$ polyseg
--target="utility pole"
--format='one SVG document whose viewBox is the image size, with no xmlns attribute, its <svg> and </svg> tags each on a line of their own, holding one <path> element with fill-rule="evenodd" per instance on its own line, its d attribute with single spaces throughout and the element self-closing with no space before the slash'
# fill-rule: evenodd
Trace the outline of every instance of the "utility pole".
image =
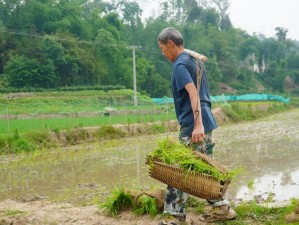
<svg viewBox="0 0 299 225">
<path fill-rule="evenodd" d="M 128 48 L 133 50 L 133 79 L 134 95 L 134 106 L 137 106 L 138 105 L 137 100 L 137 92 L 136 77 L 136 62 L 135 64 L 136 59 L 135 54 L 135 50 L 136 48 L 140 48 L 142 46 L 131 46 Z"/>
</svg>

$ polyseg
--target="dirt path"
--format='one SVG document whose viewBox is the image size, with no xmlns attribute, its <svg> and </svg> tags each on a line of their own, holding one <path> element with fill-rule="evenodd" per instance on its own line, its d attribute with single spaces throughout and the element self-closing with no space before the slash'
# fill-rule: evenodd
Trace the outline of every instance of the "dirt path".
<svg viewBox="0 0 299 225">
<path fill-rule="evenodd" d="M 81 207 L 77 207 L 69 203 L 54 203 L 47 201 L 41 200 L 25 202 L 11 200 L 10 199 L 0 202 L 0 225 L 66 225 L 157 225 L 162 219 L 159 215 L 154 218 L 148 215 L 136 217 L 132 212 L 123 212 L 115 218 L 108 217 L 104 213 L 100 211 L 96 205 Z M 194 213 L 191 212 L 188 216 L 188 221 L 195 220 L 199 216 Z M 203 223 L 197 222 L 196 225 L 199 225 Z"/>
</svg>

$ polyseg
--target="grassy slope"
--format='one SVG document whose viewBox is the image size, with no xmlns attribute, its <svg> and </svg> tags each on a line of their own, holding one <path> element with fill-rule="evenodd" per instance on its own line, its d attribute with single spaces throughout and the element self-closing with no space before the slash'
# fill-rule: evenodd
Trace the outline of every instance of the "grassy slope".
<svg viewBox="0 0 299 225">
<path fill-rule="evenodd" d="M 30 93 L 4 94 L 0 95 L 0 124 L 0 134 L 4 135 L 12 132 L 17 129 L 20 133 L 34 130 L 47 131 L 69 129 L 77 127 L 83 127 L 119 124 L 125 124 L 149 122 L 174 119 L 174 112 L 157 113 L 163 111 L 164 106 L 160 106 L 153 103 L 149 97 L 142 95 L 138 95 L 138 108 L 133 106 L 133 91 L 128 90 L 105 91 L 87 91 L 65 92 L 52 92 Z M 102 115 L 106 107 L 115 108 L 117 113 L 122 110 L 126 113 L 105 117 Z M 84 116 L 79 114 L 85 114 Z"/>
</svg>

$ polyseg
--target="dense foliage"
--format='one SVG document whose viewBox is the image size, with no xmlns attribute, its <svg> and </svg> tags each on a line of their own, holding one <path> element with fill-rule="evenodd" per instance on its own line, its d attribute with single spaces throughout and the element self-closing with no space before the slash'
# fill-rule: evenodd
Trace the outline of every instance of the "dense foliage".
<svg viewBox="0 0 299 225">
<path fill-rule="evenodd" d="M 229 6 L 228 0 L 197 1 L 193 0 L 182 0 L 160 1 L 159 16 L 147 18 L 143 23 L 141 19 L 142 9 L 135 1 L 118 0 L 107 2 L 100 0 L 89 1 L 85 0 L 24 0 L 1 0 L 0 5 L 0 87 L 21 88 L 55 88 L 71 86 L 94 86 L 119 85 L 133 89 L 133 59 L 131 46 L 136 46 L 137 89 L 142 93 L 155 97 L 170 96 L 170 85 L 171 65 L 161 54 L 156 42 L 157 36 L 162 29 L 168 26 L 174 26 L 181 31 L 185 39 L 185 47 L 195 50 L 208 56 L 209 60 L 206 64 L 208 72 L 212 94 L 221 94 L 224 82 L 239 92 L 260 91 L 266 90 L 281 92 L 296 90 L 299 84 L 299 48 L 298 43 L 287 38 L 287 28 L 276 27 L 276 37 L 266 38 L 262 35 L 249 36 L 245 31 L 233 28 L 227 13 Z"/>
</svg>

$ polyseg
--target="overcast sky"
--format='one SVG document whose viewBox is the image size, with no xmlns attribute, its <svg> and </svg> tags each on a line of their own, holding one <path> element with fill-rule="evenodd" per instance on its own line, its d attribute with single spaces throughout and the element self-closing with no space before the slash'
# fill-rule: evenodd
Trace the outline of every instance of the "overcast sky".
<svg viewBox="0 0 299 225">
<path fill-rule="evenodd" d="M 243 29 L 252 35 L 254 33 L 262 33 L 268 37 L 275 37 L 275 27 L 282 27 L 288 29 L 287 37 L 293 39 L 299 40 L 299 0 L 233 0 L 229 0 L 230 6 L 228 13 L 230 17 L 232 23 L 234 27 Z M 143 16 L 148 17 L 151 15 L 157 15 L 159 2 L 162 2 L 162 0 L 137 0 L 143 10 Z"/>
<path fill-rule="evenodd" d="M 271 37 L 275 35 L 275 27 L 282 27 L 288 29 L 287 37 L 293 39 L 299 40 L 299 0 L 235 0 L 229 0 L 231 4 L 230 3 L 229 15 L 234 27 L 237 27 L 246 30 L 249 34 L 253 34 L 253 32 L 265 34 L 267 37 Z"/>
</svg>

